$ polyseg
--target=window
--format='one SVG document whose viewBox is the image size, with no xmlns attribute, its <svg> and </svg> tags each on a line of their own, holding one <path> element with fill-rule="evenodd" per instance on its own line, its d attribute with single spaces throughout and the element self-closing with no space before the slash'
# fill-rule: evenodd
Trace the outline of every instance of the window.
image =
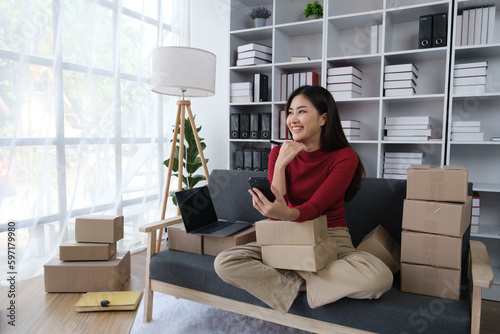
<svg viewBox="0 0 500 334">
<path fill-rule="evenodd" d="M 170 23 L 175 5 L 174 0 L 23 0 L 0 2 L 0 234 L 6 234 L 10 222 L 15 222 L 17 271 L 21 280 L 42 273 L 43 264 L 58 253 L 58 246 L 62 241 L 74 238 L 74 218 L 86 214 L 117 214 L 125 216 L 125 238 L 118 243 L 119 248 L 133 249 L 141 244 L 143 235 L 137 231 L 139 226 L 159 219 L 164 176 L 163 162 L 171 135 L 170 119 L 175 113 L 168 98 L 150 92 L 150 58 L 152 49 L 161 45 L 177 45 L 178 37 Z M 7 240 L 3 235 L 0 242 L 0 251 L 7 253 Z"/>
</svg>

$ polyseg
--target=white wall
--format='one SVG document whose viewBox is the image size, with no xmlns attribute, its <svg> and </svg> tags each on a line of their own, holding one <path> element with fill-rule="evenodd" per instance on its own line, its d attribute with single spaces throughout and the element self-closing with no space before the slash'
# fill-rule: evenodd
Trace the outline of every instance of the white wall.
<svg viewBox="0 0 500 334">
<path fill-rule="evenodd" d="M 191 98 L 193 112 L 196 116 L 196 126 L 203 126 L 199 136 L 205 139 L 206 147 L 204 151 L 205 157 L 210 160 L 207 165 L 209 170 L 218 169 L 226 169 L 230 166 L 228 161 L 229 139 L 229 123 L 228 119 L 229 101 L 229 35 L 230 0 L 216 0 L 212 1 L 200 0 L 191 0 L 191 42 L 189 46 L 206 50 L 215 54 L 217 58 L 216 69 L 216 91 L 214 96 L 207 98 Z"/>
</svg>

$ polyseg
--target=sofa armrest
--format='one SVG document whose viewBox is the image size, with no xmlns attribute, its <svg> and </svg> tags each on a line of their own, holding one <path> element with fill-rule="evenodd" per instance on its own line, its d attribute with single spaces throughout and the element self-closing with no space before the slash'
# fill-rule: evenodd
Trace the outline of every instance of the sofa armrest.
<svg viewBox="0 0 500 334">
<path fill-rule="evenodd" d="M 139 227 L 139 231 L 146 233 L 154 231 L 182 222 L 182 218 L 179 214 L 179 216 L 172 217 L 162 220 L 147 224 L 143 225 Z"/>
<path fill-rule="evenodd" d="M 470 240 L 470 271 L 471 297 L 471 334 L 479 334 L 480 330 L 480 324 L 482 296 L 482 289 L 491 287 L 493 280 L 493 273 L 485 245 L 481 241 Z"/>
<path fill-rule="evenodd" d="M 490 288 L 493 282 L 493 273 L 490 262 L 486 247 L 481 241 L 470 240 L 470 255 L 471 275 L 472 285 L 475 287 L 486 288 Z"/>
</svg>

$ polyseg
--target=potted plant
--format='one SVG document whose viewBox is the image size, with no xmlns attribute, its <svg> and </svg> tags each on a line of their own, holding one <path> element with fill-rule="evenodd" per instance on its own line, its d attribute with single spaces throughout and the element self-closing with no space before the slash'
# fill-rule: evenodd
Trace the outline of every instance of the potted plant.
<svg viewBox="0 0 500 334">
<path fill-rule="evenodd" d="M 308 3 L 304 12 L 306 19 L 313 19 L 322 18 L 323 16 L 323 8 L 321 4 L 317 1 L 313 2 L 315 3 Z"/>
<path fill-rule="evenodd" d="M 271 11 L 265 7 L 263 7 L 259 6 L 252 9 L 252 11 L 246 16 L 248 17 L 252 19 L 253 19 L 254 25 L 256 27 L 262 27 L 266 25 L 266 20 L 271 17 Z"/>
<path fill-rule="evenodd" d="M 195 174 L 202 166 L 202 162 L 196 144 L 196 140 L 189 118 L 186 118 L 184 127 L 185 137 L 185 141 L 183 157 L 183 176 L 182 180 L 184 185 L 182 189 L 184 190 L 193 188 L 201 181 L 207 180 L 205 176 L 200 174 Z M 173 174 L 171 175 L 178 177 L 179 146 L 176 146 L 174 156 L 174 162 L 172 168 Z M 177 205 L 175 194 L 175 191 L 171 191 L 170 195 L 174 204 Z M 199 138 L 202 150 L 206 149 L 206 144 L 203 142 L 204 138 Z M 168 167 L 170 158 L 164 161 L 164 165 Z M 198 134 L 201 130 L 201 126 L 197 128 Z M 177 142 L 179 143 L 181 139 L 177 138 Z M 209 159 L 204 159 L 207 164 Z"/>
</svg>

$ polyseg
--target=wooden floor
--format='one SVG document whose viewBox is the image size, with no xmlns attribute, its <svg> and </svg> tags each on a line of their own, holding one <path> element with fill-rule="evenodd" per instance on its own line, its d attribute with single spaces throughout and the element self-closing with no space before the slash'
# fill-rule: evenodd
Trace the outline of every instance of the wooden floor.
<svg viewBox="0 0 500 334">
<path fill-rule="evenodd" d="M 480 334 L 497 334 L 500 327 L 500 302 L 496 302 L 485 300 L 483 300 L 482 305 L 481 328 Z M 145 274 L 146 250 L 132 254 L 131 259 L 132 275 L 136 277 L 144 283 Z"/>
</svg>

